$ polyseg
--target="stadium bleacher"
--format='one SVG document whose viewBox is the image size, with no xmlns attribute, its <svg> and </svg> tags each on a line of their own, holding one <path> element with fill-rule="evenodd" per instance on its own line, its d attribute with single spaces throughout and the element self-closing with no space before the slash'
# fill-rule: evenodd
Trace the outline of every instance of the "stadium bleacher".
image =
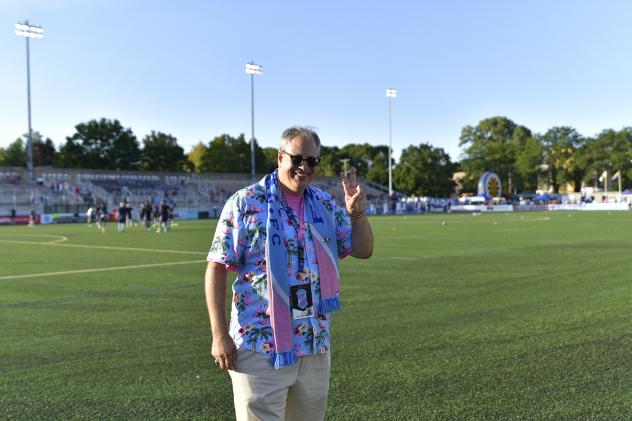
<svg viewBox="0 0 632 421">
<path fill-rule="evenodd" d="M 8 215 L 13 208 L 19 212 L 25 212 L 33 206 L 39 213 L 71 213 L 82 216 L 89 207 L 103 201 L 110 210 L 125 201 L 137 208 L 140 203 L 149 200 L 155 203 L 164 200 L 179 209 L 186 209 L 193 213 L 198 212 L 207 212 L 211 217 L 217 215 L 226 201 L 234 192 L 251 183 L 250 174 L 150 173 L 129 171 L 119 172 L 94 170 L 64 169 L 45 167 L 34 168 L 35 181 L 26 181 L 28 177 L 25 168 L 3 168 L 0 172 L 0 215 Z M 338 177 L 319 177 L 315 178 L 313 184 L 326 190 L 332 194 L 338 203 L 343 203 L 344 193 Z M 363 180 L 368 202 L 380 210 L 389 197 L 385 188 Z"/>
</svg>

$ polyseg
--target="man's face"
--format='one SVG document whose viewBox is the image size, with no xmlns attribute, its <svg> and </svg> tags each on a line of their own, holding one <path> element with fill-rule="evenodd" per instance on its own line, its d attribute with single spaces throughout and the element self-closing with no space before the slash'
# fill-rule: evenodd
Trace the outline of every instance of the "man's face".
<svg viewBox="0 0 632 421">
<path fill-rule="evenodd" d="M 279 178 L 283 191 L 296 194 L 302 194 L 312 180 L 315 173 L 315 168 L 310 167 L 304 159 L 298 167 L 292 163 L 292 159 L 289 155 L 300 156 L 304 158 L 315 157 L 319 156 L 318 150 L 314 142 L 301 136 L 292 139 L 287 145 L 285 149 L 285 153 L 279 150 L 278 155 Z"/>
</svg>

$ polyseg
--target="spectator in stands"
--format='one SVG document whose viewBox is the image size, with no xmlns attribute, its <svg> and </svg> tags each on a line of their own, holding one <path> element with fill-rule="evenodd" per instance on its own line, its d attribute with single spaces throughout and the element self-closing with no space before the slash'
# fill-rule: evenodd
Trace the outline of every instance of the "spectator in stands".
<svg viewBox="0 0 632 421">
<path fill-rule="evenodd" d="M 330 366 L 330 313 L 339 309 L 338 259 L 350 255 L 360 258 L 370 258 L 373 248 L 373 237 L 365 211 L 364 189 L 356 183 L 355 169 L 342 178 L 346 210 L 338 206 L 329 193 L 310 185 L 319 162 L 320 142 L 317 134 L 309 128 L 293 127 L 283 132 L 278 153 L 278 169 L 258 182 L 236 192 L 225 205 L 218 223 L 208 257 L 208 264 L 205 278 L 207 302 L 213 336 L 212 355 L 219 368 L 228 370 L 233 382 L 234 401 L 237 419 L 324 419 L 328 390 Z M 234 294 L 230 330 L 227 326 L 225 308 L 227 270 L 238 272 L 233 288 Z"/>
</svg>

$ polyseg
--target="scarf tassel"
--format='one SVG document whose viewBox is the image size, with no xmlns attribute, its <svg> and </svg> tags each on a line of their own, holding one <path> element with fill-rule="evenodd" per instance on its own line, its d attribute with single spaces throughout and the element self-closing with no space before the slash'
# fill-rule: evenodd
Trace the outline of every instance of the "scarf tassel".
<svg viewBox="0 0 632 421">
<path fill-rule="evenodd" d="M 270 363 L 277 369 L 292 365 L 296 363 L 297 359 L 296 354 L 292 351 L 279 352 L 281 353 L 273 352 L 270 358 Z"/>
<path fill-rule="evenodd" d="M 321 298 L 319 312 L 322 313 L 330 313 L 335 311 L 339 311 L 341 306 L 340 303 L 338 295 L 333 297 L 325 298 Z"/>
</svg>

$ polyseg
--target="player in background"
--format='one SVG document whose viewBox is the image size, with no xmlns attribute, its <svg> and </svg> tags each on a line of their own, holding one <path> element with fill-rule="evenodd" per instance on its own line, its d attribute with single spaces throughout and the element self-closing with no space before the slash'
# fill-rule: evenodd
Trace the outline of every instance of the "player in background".
<svg viewBox="0 0 632 421">
<path fill-rule="evenodd" d="M 127 209 L 126 205 L 122 202 L 121 202 L 116 212 L 116 217 L 118 221 L 118 232 L 123 232 L 125 231 L 127 215 Z"/>
<path fill-rule="evenodd" d="M 29 214 L 29 219 L 28 226 L 30 227 L 34 227 L 36 218 L 36 212 L 34 207 L 31 207 Z"/>
<path fill-rule="evenodd" d="M 163 232 L 166 233 L 169 229 L 169 217 L 171 209 L 164 199 L 163 201 L 162 199 L 160 207 L 160 217 L 158 223 L 157 233 Z"/>
<path fill-rule="evenodd" d="M 88 227 L 91 227 L 92 226 L 92 222 L 95 214 L 95 208 L 92 206 L 90 206 L 87 211 L 86 214 L 87 219 L 86 220 Z"/>
<path fill-rule="evenodd" d="M 153 208 L 151 202 L 148 200 L 144 202 L 143 209 L 143 213 L 142 217 L 144 222 L 145 230 L 147 231 L 151 231 L 153 212 Z"/>
<path fill-rule="evenodd" d="M 126 201 L 125 206 L 125 212 L 126 210 L 125 216 L 126 214 L 125 223 L 126 227 L 132 228 L 132 214 L 133 210 L 132 206 L 128 203 Z"/>
<path fill-rule="evenodd" d="M 108 215 L 107 208 L 104 202 L 100 202 L 102 203 L 99 205 L 99 209 L 98 211 L 100 224 L 99 226 L 100 230 L 104 233 L 106 232 L 106 226 L 108 218 Z"/>
</svg>

